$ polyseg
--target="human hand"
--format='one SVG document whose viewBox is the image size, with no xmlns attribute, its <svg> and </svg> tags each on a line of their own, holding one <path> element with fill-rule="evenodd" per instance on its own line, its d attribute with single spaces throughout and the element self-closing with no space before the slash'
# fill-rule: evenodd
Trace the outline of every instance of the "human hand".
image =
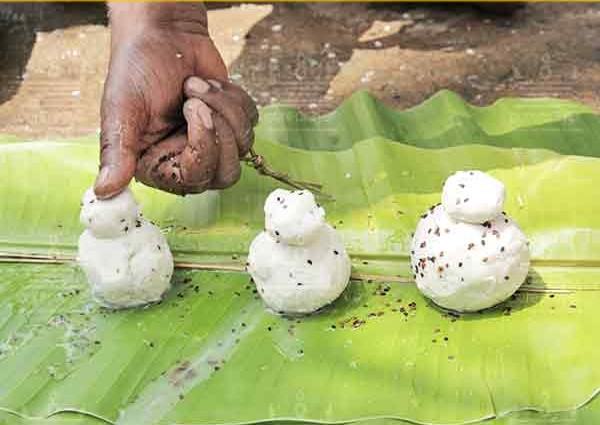
<svg viewBox="0 0 600 425">
<path fill-rule="evenodd" d="M 95 192 L 99 198 L 108 198 L 122 192 L 133 176 L 145 184 L 176 194 L 199 193 L 209 189 L 225 188 L 235 183 L 240 175 L 240 160 L 249 150 L 253 141 L 253 126 L 257 123 L 258 116 L 254 102 L 241 88 L 227 81 L 227 71 L 220 55 L 208 35 L 206 28 L 206 12 L 200 4 L 117 3 L 111 6 L 111 56 L 101 109 L 101 166 L 95 185 Z"/>
</svg>

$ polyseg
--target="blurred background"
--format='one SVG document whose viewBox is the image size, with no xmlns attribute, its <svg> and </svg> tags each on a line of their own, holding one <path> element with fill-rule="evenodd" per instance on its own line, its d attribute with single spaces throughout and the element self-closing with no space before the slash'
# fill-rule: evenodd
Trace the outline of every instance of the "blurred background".
<svg viewBox="0 0 600 425">
<path fill-rule="evenodd" d="M 540 3 L 511 5 L 443 4 L 377 4 L 363 3 L 341 4 L 224 4 L 209 5 L 209 23 L 211 34 L 229 67 L 231 78 L 250 92 L 260 105 L 283 103 L 300 107 L 306 114 L 321 114 L 333 109 L 356 90 L 367 89 L 391 106 L 405 108 L 420 103 L 442 88 L 456 91 L 474 104 L 484 105 L 504 96 L 548 96 L 584 102 L 600 108 L 600 4 L 567 3 L 559 4 Z M 105 4 L 44 3 L 40 4 L 0 4 L 0 133 L 29 138 L 88 135 L 98 131 L 99 120 L 98 111 L 109 54 L 109 37 Z"/>
</svg>

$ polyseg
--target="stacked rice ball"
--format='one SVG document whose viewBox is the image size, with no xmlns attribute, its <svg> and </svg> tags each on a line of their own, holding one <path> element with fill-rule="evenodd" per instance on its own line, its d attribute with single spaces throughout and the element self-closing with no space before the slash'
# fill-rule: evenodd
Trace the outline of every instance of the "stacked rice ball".
<svg viewBox="0 0 600 425">
<path fill-rule="evenodd" d="M 339 237 L 334 229 L 325 222 L 325 211 L 316 202 L 312 193 L 306 190 L 292 191 L 277 189 L 270 194 L 265 203 L 265 230 L 256 237 L 250 247 L 247 268 L 254 280 L 260 295 L 269 307 L 280 314 L 302 314 L 314 312 L 335 300 L 345 289 L 349 281 L 351 269 L 350 260 Z"/>
<path fill-rule="evenodd" d="M 91 187 L 84 195 L 81 206 L 80 221 L 87 228 L 81 235 L 79 241 L 78 262 L 84 271 L 91 286 L 93 296 L 102 305 L 112 308 L 123 308 L 139 306 L 159 301 L 171 286 L 170 282 L 174 267 L 172 255 L 166 240 L 159 228 L 142 217 L 139 207 L 129 188 L 109 200 L 99 200 Z"/>
<path fill-rule="evenodd" d="M 417 285 L 423 294 L 441 307 L 464 312 L 481 310 L 495 305 L 505 300 L 515 292 L 526 278 L 530 264 L 528 244 L 525 236 L 516 223 L 502 211 L 505 198 L 505 188 L 502 182 L 480 171 L 460 171 L 449 177 L 444 185 L 441 204 L 431 207 L 422 217 L 415 232 L 411 248 L 411 265 Z"/>
</svg>

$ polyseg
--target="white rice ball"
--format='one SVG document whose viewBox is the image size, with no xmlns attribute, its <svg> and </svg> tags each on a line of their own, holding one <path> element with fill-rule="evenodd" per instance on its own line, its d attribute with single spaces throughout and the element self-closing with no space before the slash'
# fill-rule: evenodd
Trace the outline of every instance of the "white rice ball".
<svg viewBox="0 0 600 425">
<path fill-rule="evenodd" d="M 93 188 L 89 188 L 84 194 L 81 205 L 80 217 L 80 221 L 96 238 L 111 238 L 119 236 L 123 234 L 125 229 L 131 229 L 134 225 L 139 216 L 139 208 L 133 195 L 129 188 L 125 189 L 122 193 L 112 198 L 105 200 L 99 200 L 95 194 Z"/>
<path fill-rule="evenodd" d="M 321 229 L 325 222 L 325 210 L 317 204 L 313 195 L 309 190 L 291 191 L 281 189 L 277 189 L 268 196 L 264 206 L 266 231 L 274 238 L 286 244 L 299 246 L 310 243 L 317 238 Z"/>
<path fill-rule="evenodd" d="M 78 262 L 84 271 L 92 289 L 92 295 L 102 305 L 113 308 L 133 307 L 159 301 L 170 288 L 174 265 L 172 255 L 166 240 L 158 227 L 139 216 L 139 208 L 129 189 L 109 200 L 100 200 L 95 197 L 91 188 L 85 193 L 80 217 L 83 224 L 88 226 L 79 239 Z"/>
<path fill-rule="evenodd" d="M 442 307 L 458 311 L 476 311 L 493 306 L 505 300 L 513 294 L 525 280 L 529 269 L 530 259 L 527 240 L 515 222 L 502 213 L 483 224 L 475 224 L 454 220 L 438 205 L 429 210 L 419 222 L 411 245 L 411 265 L 418 287 L 423 294 Z"/>
<path fill-rule="evenodd" d="M 501 213 L 503 208 L 505 197 L 505 187 L 503 183 L 484 172 L 474 170 L 472 171 L 460 171 L 450 176 L 446 181 L 443 188 L 442 199 L 442 205 L 445 211 L 451 218 L 468 222 L 480 224 L 493 219 Z"/>
<path fill-rule="evenodd" d="M 329 304 L 339 297 L 349 282 L 351 271 L 351 262 L 338 235 L 330 225 L 323 224 L 311 242 L 302 246 L 287 245 L 275 239 L 267 232 L 262 232 L 255 238 L 250 247 L 248 261 L 248 270 L 255 282 L 260 295 L 269 307 L 280 314 L 304 314 L 313 312 Z"/>
</svg>

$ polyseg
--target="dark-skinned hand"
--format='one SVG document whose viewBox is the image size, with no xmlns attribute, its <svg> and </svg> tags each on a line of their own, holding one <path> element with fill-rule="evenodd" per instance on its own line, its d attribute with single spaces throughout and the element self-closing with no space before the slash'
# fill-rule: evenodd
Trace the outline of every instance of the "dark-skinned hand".
<svg viewBox="0 0 600 425">
<path fill-rule="evenodd" d="M 200 193 L 208 189 L 220 189 L 233 185 L 240 177 L 240 160 L 249 150 L 253 141 L 253 128 L 258 118 L 256 107 L 249 95 L 239 87 L 227 81 L 227 71 L 222 59 L 206 30 L 206 13 L 203 5 L 184 3 L 116 3 L 111 6 L 111 55 L 101 108 L 101 165 L 95 186 L 97 197 L 109 198 L 124 190 L 134 176 L 144 184 L 176 194 Z"/>
</svg>

